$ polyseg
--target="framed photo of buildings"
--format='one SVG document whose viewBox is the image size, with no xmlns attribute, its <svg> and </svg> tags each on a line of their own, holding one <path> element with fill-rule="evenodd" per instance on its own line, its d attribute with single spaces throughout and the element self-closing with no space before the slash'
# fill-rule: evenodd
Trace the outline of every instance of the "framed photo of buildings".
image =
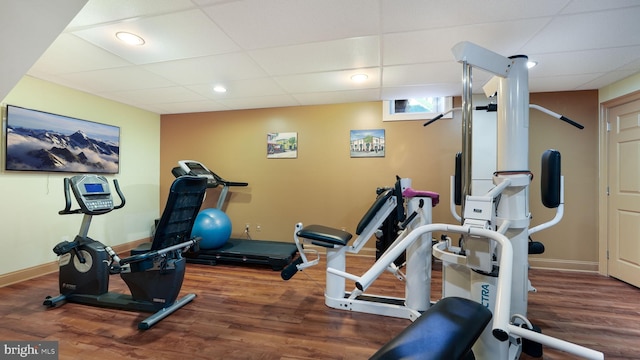
<svg viewBox="0 0 640 360">
<path fill-rule="evenodd" d="M 267 133 L 267 158 L 297 158 L 298 141 L 297 132 L 285 132 L 281 133 Z"/>
<path fill-rule="evenodd" d="M 384 157 L 386 148 L 385 143 L 385 129 L 374 129 L 372 130 L 350 130 L 350 155 L 352 158 L 373 157 Z"/>
</svg>

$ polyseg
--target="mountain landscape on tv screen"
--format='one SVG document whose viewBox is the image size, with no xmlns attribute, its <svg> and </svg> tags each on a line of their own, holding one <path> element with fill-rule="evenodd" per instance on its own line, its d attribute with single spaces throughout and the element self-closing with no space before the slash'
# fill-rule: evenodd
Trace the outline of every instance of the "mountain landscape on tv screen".
<svg viewBox="0 0 640 360">
<path fill-rule="evenodd" d="M 7 126 L 6 170 L 30 170 L 93 173 L 117 173 L 119 162 L 119 145 L 108 141 L 92 138 L 79 130 L 70 135 L 48 130 Z"/>
</svg>

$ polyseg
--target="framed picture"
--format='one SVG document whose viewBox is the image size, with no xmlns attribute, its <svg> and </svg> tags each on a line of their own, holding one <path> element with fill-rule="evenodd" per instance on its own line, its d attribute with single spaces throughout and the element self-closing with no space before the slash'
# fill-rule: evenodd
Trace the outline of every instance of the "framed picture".
<svg viewBox="0 0 640 360">
<path fill-rule="evenodd" d="M 386 148 L 385 143 L 385 129 L 375 129 L 373 130 L 350 130 L 350 154 L 352 158 L 369 157 L 384 157 Z"/>
<path fill-rule="evenodd" d="M 119 160 L 120 128 L 118 127 L 20 107 L 7 104 L 6 117 L 7 121 L 6 132 L 5 170 L 16 171 L 33 171 L 114 174 L 119 172 Z"/>
<path fill-rule="evenodd" d="M 298 141 L 297 136 L 297 132 L 286 132 L 282 133 L 267 133 L 267 158 L 297 158 Z"/>
</svg>

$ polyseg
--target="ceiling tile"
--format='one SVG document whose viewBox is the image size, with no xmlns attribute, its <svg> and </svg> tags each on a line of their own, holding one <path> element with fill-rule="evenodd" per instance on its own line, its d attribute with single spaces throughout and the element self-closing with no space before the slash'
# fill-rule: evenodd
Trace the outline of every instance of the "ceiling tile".
<svg viewBox="0 0 640 360">
<path fill-rule="evenodd" d="M 226 53 L 238 50 L 238 46 L 199 10 L 192 10 L 163 15 L 143 18 L 131 21 L 126 21 L 83 29 L 71 33 L 113 53 L 134 64 L 146 64 L 150 63 Z M 116 39 L 115 34 L 121 31 L 131 32 L 144 38 L 145 44 L 141 46 L 129 46 Z"/>
<path fill-rule="evenodd" d="M 71 22 L 67 28 L 83 27 L 126 19 L 138 18 L 142 16 L 147 16 L 166 13 L 193 8 L 194 4 L 189 0 L 143 0 L 127 1 L 126 6 L 121 2 L 112 0 L 91 0 L 85 6 L 78 15 Z"/>
<path fill-rule="evenodd" d="M 528 18 L 540 18 L 554 15 L 568 4 L 571 0 L 491 0 L 458 2 L 460 1 L 390 0 L 381 0 L 382 31 L 386 33 L 442 28 L 449 29 L 459 26 L 476 25 L 494 22 L 517 21 Z"/>
<path fill-rule="evenodd" d="M 125 66 L 131 65 L 130 63 L 112 54 L 105 50 L 75 36 L 70 34 L 62 33 L 42 56 L 31 70 L 53 74 L 61 74 Z"/>
<path fill-rule="evenodd" d="M 231 109 L 237 110 L 244 109 L 267 108 L 289 106 L 297 106 L 302 105 L 289 95 L 274 95 L 272 96 L 264 96 L 247 98 L 237 99 L 225 99 L 219 100 L 220 103 Z"/>
<path fill-rule="evenodd" d="M 380 89 L 364 89 L 362 90 L 338 91 L 295 94 L 293 96 L 299 103 L 309 105 L 330 104 L 339 103 L 362 102 L 372 101 L 370 100 L 379 98 L 380 93 Z"/>
<path fill-rule="evenodd" d="M 512 21 L 464 26 L 452 28 L 418 31 L 383 35 L 383 53 L 382 57 L 384 65 L 392 65 L 427 62 L 451 61 L 453 57 L 451 50 L 453 46 L 462 41 L 469 41 L 488 48 L 497 53 L 509 56 L 519 51 L 519 39 L 530 39 L 548 23 L 550 19 L 546 18 L 537 18 L 530 20 Z"/>
<path fill-rule="evenodd" d="M 193 58 L 145 65 L 143 67 L 149 71 L 162 76 L 178 84 L 186 85 L 211 83 L 225 83 L 239 79 L 267 77 L 266 72 L 259 67 L 246 53 L 233 53 L 229 54 Z"/>
<path fill-rule="evenodd" d="M 273 79 L 264 77 L 266 78 L 255 79 L 257 78 L 225 82 L 224 86 L 228 90 L 224 93 L 215 93 L 212 89 L 213 85 L 198 85 L 186 86 L 191 90 L 208 98 L 220 100 L 221 99 L 231 99 L 247 97 L 254 97 L 286 94 L 282 89 Z"/>
<path fill-rule="evenodd" d="M 382 83 L 384 87 L 390 87 L 414 85 L 420 85 L 432 83 L 442 83 L 449 82 L 451 78 L 455 76 L 461 79 L 462 70 L 462 66 L 454 62 L 439 62 L 441 63 L 417 64 L 390 66 L 385 66 L 383 69 Z"/>
<path fill-rule="evenodd" d="M 458 95 L 462 92 L 461 78 L 462 68 L 453 57 L 451 49 L 459 41 L 469 41 L 504 56 L 524 54 L 541 64 L 530 71 L 530 90 L 534 92 L 597 89 L 640 70 L 640 3 L 636 0 L 490 0 L 463 2 L 458 1 L 392 0 L 90 0 L 46 52 L 38 48 L 38 55 L 44 53 L 27 74 L 34 77 L 160 113 L 207 111 L 358 101 L 379 101 L 383 98 Z M 113 38 L 116 30 L 129 30 L 144 36 L 147 42 L 143 47 L 125 47 Z M 473 87 L 478 93 L 492 75 L 473 68 Z M 21 29 L 25 19 L 5 16 L 4 29 Z M 369 81 L 357 85 L 348 78 L 358 72 L 368 73 Z M 228 90 L 225 94 L 212 93 L 211 86 L 222 83 Z M 14 55 L 18 64 L 25 61 L 13 51 L 4 51 L 2 60 Z M 5 49 L 14 49 L 15 45 L 7 32 Z M 59 7 L 47 12 L 48 16 L 57 16 Z M 41 24 L 28 24 L 35 29 Z"/>
<path fill-rule="evenodd" d="M 153 104 L 164 103 L 167 98 L 171 99 L 175 102 L 200 101 L 207 100 L 206 98 L 190 90 L 180 86 L 175 86 L 171 87 L 167 87 L 138 90 L 131 90 L 115 92 L 114 95 L 122 98 L 126 98 L 137 103 L 148 104 Z"/>
<path fill-rule="evenodd" d="M 296 74 L 308 72 L 318 72 L 334 70 L 353 69 L 380 66 L 379 36 L 364 36 L 366 37 L 349 38 L 345 39 L 282 47 L 262 49 L 249 52 L 250 56 L 264 69 L 271 75 L 279 75 Z"/>
<path fill-rule="evenodd" d="M 531 55 L 530 59 L 538 61 L 538 65 L 529 71 L 530 77 L 545 76 L 545 77 L 554 76 L 601 73 L 622 67 L 637 59 L 637 55 L 640 54 L 640 46 L 632 46 L 628 47 L 612 48 L 579 51 L 553 53 L 536 55 Z"/>
<path fill-rule="evenodd" d="M 579 1 L 571 1 L 567 6 L 562 9 L 561 14 L 566 14 L 588 12 L 607 10 L 611 9 L 638 6 L 638 0 L 617 0 L 611 1 L 593 0 L 581 0 Z"/>
<path fill-rule="evenodd" d="M 357 71 L 340 71 L 317 73 L 295 75 L 281 76 L 274 77 L 275 81 L 287 92 L 292 93 L 321 92 L 375 88 L 380 86 L 380 77 L 378 68 L 371 68 L 367 69 L 360 69 Z M 367 82 L 359 83 L 353 81 L 349 78 L 356 73 L 365 73 L 368 77 Z"/>
<path fill-rule="evenodd" d="M 379 34 L 379 15 L 377 1 L 363 0 L 325 0 L 321 1 L 311 0 L 246 0 L 246 1 L 226 3 L 205 8 L 204 9 L 217 24 L 245 50 L 291 45 Z"/>
<path fill-rule="evenodd" d="M 224 105 L 212 100 L 205 101 L 179 102 L 166 103 L 155 105 L 157 112 L 164 114 L 175 114 L 184 113 L 201 112 L 222 111 L 231 110 L 230 108 Z"/>
<path fill-rule="evenodd" d="M 640 20 L 640 6 L 631 8 L 613 10 L 594 13 L 587 13 L 557 17 L 534 38 L 525 45 L 524 49 L 529 53 L 541 53 L 597 49 L 623 46 L 640 45 Z"/>
<path fill-rule="evenodd" d="M 87 88 L 102 92 L 110 92 L 141 89 L 149 89 L 161 87 L 167 87 L 175 85 L 168 80 L 140 68 L 127 67 L 125 68 L 117 68 L 61 75 L 60 78 L 69 83 L 78 84 L 84 84 Z"/>
</svg>

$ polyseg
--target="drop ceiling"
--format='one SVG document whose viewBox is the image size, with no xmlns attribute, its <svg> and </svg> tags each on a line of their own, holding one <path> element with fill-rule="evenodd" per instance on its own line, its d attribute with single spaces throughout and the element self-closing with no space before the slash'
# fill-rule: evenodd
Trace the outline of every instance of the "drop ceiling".
<svg viewBox="0 0 640 360">
<path fill-rule="evenodd" d="M 28 75 L 157 113 L 164 114 L 369 101 L 412 97 L 455 96 L 461 93 L 461 66 L 453 59 L 451 48 L 460 41 L 470 41 L 505 56 L 524 54 L 539 64 L 530 71 L 530 91 L 539 92 L 598 89 L 640 71 L 640 2 L 636 0 L 458 0 L 454 1 L 436 0 L 90 0 L 31 68 Z M 145 45 L 128 47 L 114 37 L 117 31 L 128 31 L 144 37 Z M 479 70 L 473 72 L 474 89 L 479 89 L 491 76 Z M 357 83 L 350 80 L 350 76 L 361 73 L 368 75 L 366 82 Z M 223 85 L 228 92 L 218 94 L 212 90 L 215 85 Z"/>
</svg>

